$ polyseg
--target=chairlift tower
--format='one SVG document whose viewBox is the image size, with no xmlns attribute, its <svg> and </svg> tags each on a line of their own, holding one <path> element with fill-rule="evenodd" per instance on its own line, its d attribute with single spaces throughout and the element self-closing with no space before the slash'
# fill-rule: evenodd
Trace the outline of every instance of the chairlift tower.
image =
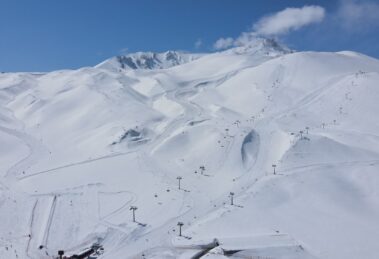
<svg viewBox="0 0 379 259">
<path fill-rule="evenodd" d="M 234 192 L 230 192 L 231 204 L 232 205 L 234 205 L 234 197 L 235 193 Z"/>
<path fill-rule="evenodd" d="M 135 211 L 139 208 L 135 206 L 131 206 L 130 209 L 132 212 L 133 222 L 136 222 L 135 217 Z"/>
<path fill-rule="evenodd" d="M 275 176 L 276 172 L 276 169 L 277 165 L 275 164 L 272 165 L 273 169 L 273 173 Z"/>
<path fill-rule="evenodd" d="M 176 179 L 178 180 L 178 189 L 181 190 L 181 180 L 184 179 L 180 176 L 179 175 Z"/>
<path fill-rule="evenodd" d="M 182 236 L 182 226 L 185 224 L 182 222 L 178 222 L 177 224 L 179 227 L 179 236 Z"/>
</svg>

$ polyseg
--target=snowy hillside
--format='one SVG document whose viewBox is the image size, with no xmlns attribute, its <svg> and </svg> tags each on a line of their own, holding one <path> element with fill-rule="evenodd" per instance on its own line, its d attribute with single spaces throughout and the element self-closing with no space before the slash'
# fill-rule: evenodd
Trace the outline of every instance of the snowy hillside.
<svg viewBox="0 0 379 259">
<path fill-rule="evenodd" d="M 97 242 L 105 249 L 95 258 L 265 258 L 378 259 L 377 237 L 379 233 L 379 122 L 376 118 L 379 111 L 379 61 L 361 54 L 347 51 L 334 53 L 292 52 L 272 41 L 260 40 L 251 45 L 214 53 L 197 55 L 168 52 L 162 54 L 138 53 L 110 59 L 94 67 L 40 74 L 26 73 L 0 73 L 0 174 L 0 258 L 52 258 L 62 249 L 68 255 L 78 254 Z M 131 206 L 136 206 L 134 223 Z M 179 238 L 179 222 L 184 224 Z"/>
</svg>

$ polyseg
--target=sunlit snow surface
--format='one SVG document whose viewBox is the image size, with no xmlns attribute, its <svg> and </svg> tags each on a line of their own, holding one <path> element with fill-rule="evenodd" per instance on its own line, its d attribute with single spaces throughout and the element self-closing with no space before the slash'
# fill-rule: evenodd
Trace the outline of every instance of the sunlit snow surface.
<svg viewBox="0 0 379 259">
<path fill-rule="evenodd" d="M 0 258 L 53 258 L 61 248 L 69 255 L 82 251 L 95 243 L 101 243 L 105 252 L 97 258 L 198 258 L 203 251 L 202 258 L 259 258 L 379 259 L 378 243 L 379 227 L 379 61 L 354 52 L 325 53 L 309 52 L 292 53 L 269 42 L 262 42 L 253 46 L 228 50 L 224 52 L 183 57 L 160 66 L 131 68 L 119 67 L 113 58 L 95 67 L 47 73 L 0 73 L 0 174 Z M 131 205 L 136 206 L 136 223 L 132 222 Z M 178 237 L 178 221 L 183 223 L 183 237 Z M 206 251 L 205 247 L 216 239 L 219 245 Z M 230 192 L 234 192 L 234 205 L 230 204 Z M 179 191 L 177 176 L 183 177 Z"/>
</svg>

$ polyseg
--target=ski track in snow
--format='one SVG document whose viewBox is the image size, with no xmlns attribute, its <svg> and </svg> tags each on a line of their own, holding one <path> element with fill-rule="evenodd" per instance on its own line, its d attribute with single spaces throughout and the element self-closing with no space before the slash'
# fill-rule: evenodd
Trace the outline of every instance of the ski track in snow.
<svg viewBox="0 0 379 259">
<path fill-rule="evenodd" d="M 21 177 L 18 178 L 18 180 L 24 180 L 35 176 L 52 172 L 57 171 L 61 169 L 72 167 L 80 165 L 86 164 L 97 161 L 126 155 L 137 152 L 135 151 L 130 151 L 128 152 L 112 154 L 96 158 L 92 159 L 84 160 L 85 161 L 76 162 L 61 166 L 33 173 L 28 174 L 28 175 Z"/>
<path fill-rule="evenodd" d="M 17 138 L 21 140 L 29 149 L 29 153 L 26 157 L 19 161 L 10 168 L 7 171 L 5 178 L 12 178 L 16 177 L 26 170 L 41 156 L 47 153 L 46 149 L 39 141 L 27 134 L 20 131 L 14 129 L 10 129 L 0 126 L 0 130 Z"/>
<path fill-rule="evenodd" d="M 42 244 L 46 247 L 48 247 L 48 243 L 50 231 L 50 229 L 54 215 L 56 205 L 57 197 L 58 196 L 54 195 L 51 200 L 51 205 L 49 206 L 48 215 L 45 227 L 43 228 L 45 229 L 44 231 L 43 238 L 41 244 Z"/>
<path fill-rule="evenodd" d="M 38 204 L 38 199 L 37 199 L 34 204 L 31 214 L 30 221 L 30 230 L 29 235 L 30 235 L 29 239 L 27 243 L 26 251 L 26 255 L 30 258 L 34 258 L 29 254 L 31 239 L 32 241 L 33 235 L 34 233 L 32 232 L 33 228 L 35 213 L 36 208 Z"/>
</svg>

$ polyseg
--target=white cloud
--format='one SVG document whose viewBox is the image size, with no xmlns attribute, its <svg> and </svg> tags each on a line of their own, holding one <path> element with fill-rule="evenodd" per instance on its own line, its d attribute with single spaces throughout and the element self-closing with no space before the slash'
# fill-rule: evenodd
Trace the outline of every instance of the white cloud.
<svg viewBox="0 0 379 259">
<path fill-rule="evenodd" d="M 344 0 L 341 0 L 340 4 L 335 17 L 339 25 L 340 25 L 349 31 L 356 30 L 368 30 L 368 27 L 379 26 L 379 4 L 371 1 Z"/>
<path fill-rule="evenodd" d="M 234 46 L 238 46 L 245 45 L 252 41 L 259 36 L 277 36 L 285 34 L 298 29 L 309 24 L 321 22 L 325 16 L 325 11 L 323 7 L 317 6 L 305 6 L 301 8 L 287 8 L 279 12 L 264 17 L 252 26 L 252 30 L 247 32 L 243 32 L 235 39 L 230 37 L 226 38 L 221 38 L 216 41 L 213 46 L 215 50 L 225 49 Z"/>
<path fill-rule="evenodd" d="M 195 45 L 196 50 L 197 49 L 201 47 L 203 43 L 201 39 L 197 39 L 194 45 Z"/>
<path fill-rule="evenodd" d="M 216 41 L 213 46 L 215 50 L 225 49 L 230 47 L 234 45 L 234 39 L 230 37 L 226 38 L 221 38 Z"/>
<path fill-rule="evenodd" d="M 259 35 L 269 36 L 276 35 L 286 34 L 292 30 L 296 30 L 304 26 L 314 23 L 320 22 L 324 19 L 325 11 L 323 7 L 317 6 L 305 6 L 301 8 L 287 8 L 277 13 L 264 17 L 257 22 L 253 26 L 253 30 Z"/>
</svg>

